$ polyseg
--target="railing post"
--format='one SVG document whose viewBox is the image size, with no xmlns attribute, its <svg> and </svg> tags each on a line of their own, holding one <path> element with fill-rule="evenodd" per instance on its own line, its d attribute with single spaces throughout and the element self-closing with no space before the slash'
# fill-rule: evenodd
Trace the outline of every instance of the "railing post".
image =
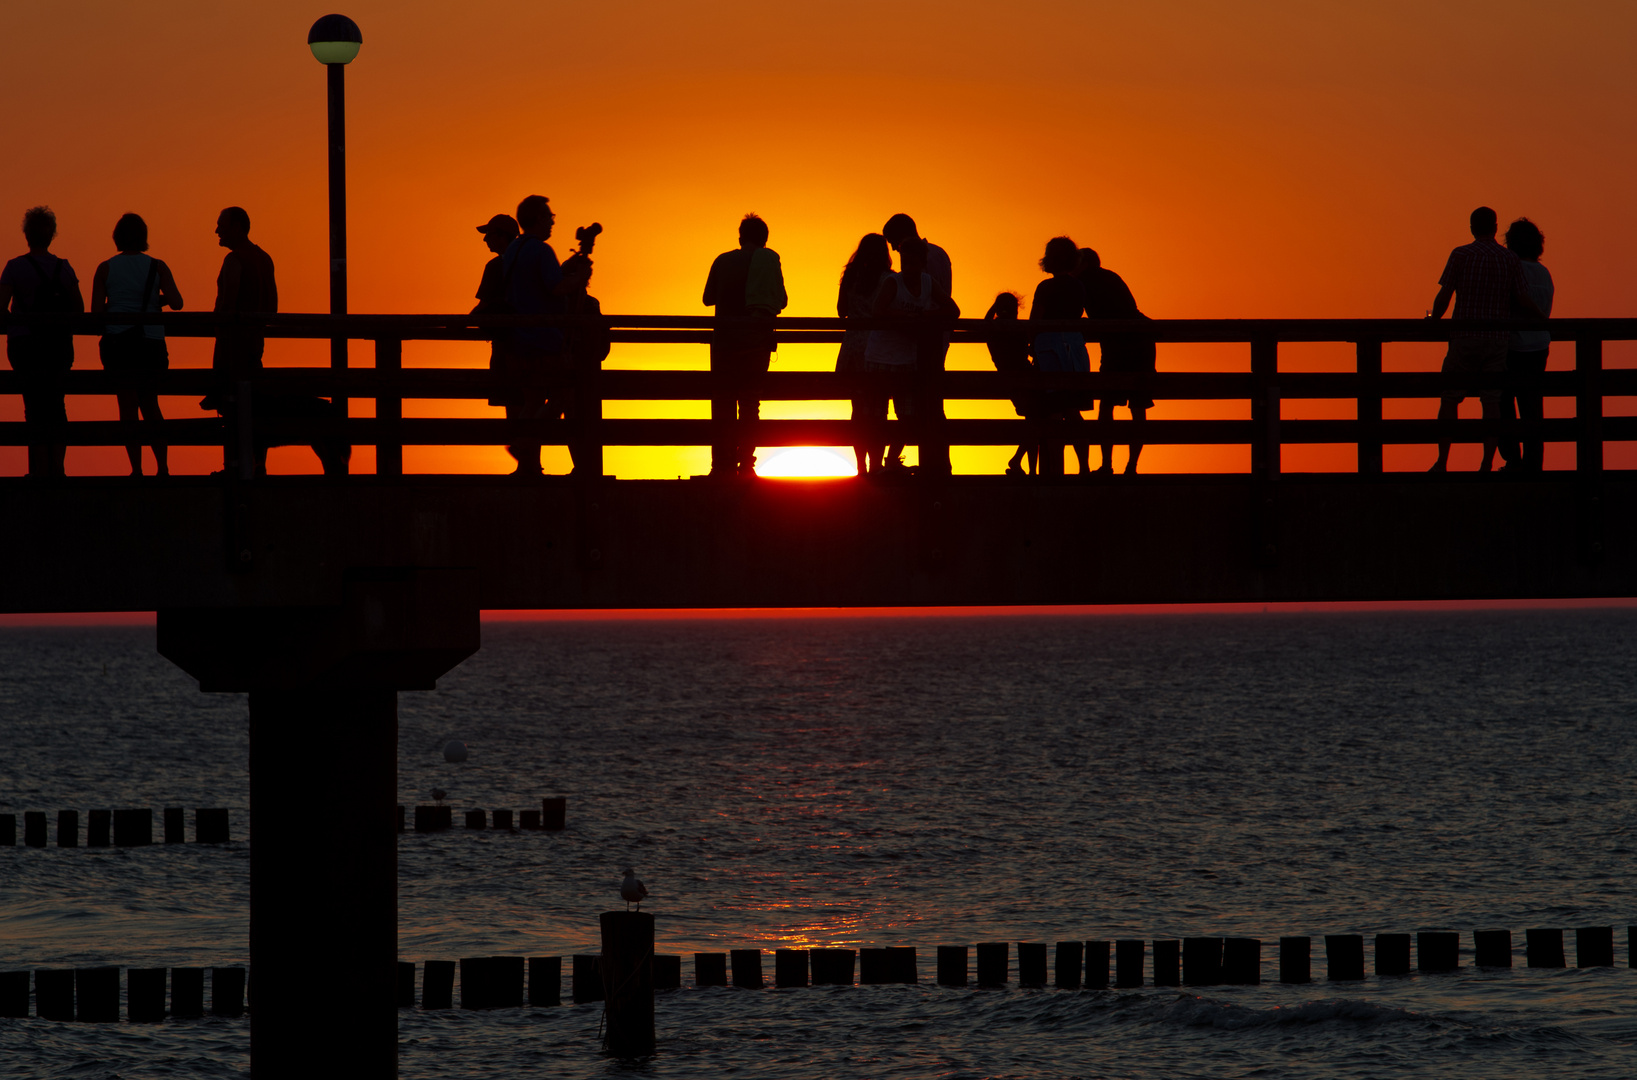
<svg viewBox="0 0 1637 1080">
<path fill-rule="evenodd" d="M 1272 338 L 1258 337 L 1251 341 L 1251 362 L 1253 381 L 1251 408 L 1254 430 L 1252 449 L 1253 550 L 1258 565 L 1268 569 L 1277 564 L 1278 556 L 1276 511 L 1273 482 L 1280 472 L 1280 399 L 1276 382 L 1278 362 L 1278 341 Z"/>
<path fill-rule="evenodd" d="M 1602 341 L 1598 339 L 1576 339 L 1575 363 L 1579 383 L 1576 404 L 1578 427 L 1576 466 L 1579 479 L 1578 515 L 1580 557 L 1585 564 L 1597 564 L 1603 555 L 1602 473 L 1604 464 L 1602 374 Z"/>
<path fill-rule="evenodd" d="M 1379 476 L 1383 471 L 1383 447 L 1380 435 L 1380 424 L 1382 420 L 1382 401 L 1378 381 L 1382 371 L 1382 343 L 1378 341 L 1358 341 L 1357 346 L 1357 371 L 1362 385 L 1357 399 L 1356 416 L 1359 429 L 1359 440 L 1357 444 L 1357 472 L 1362 475 Z"/>
<path fill-rule="evenodd" d="M 581 376 L 576 394 L 580 421 L 579 430 L 576 434 L 580 444 L 574 465 L 576 473 L 586 479 L 600 481 L 604 474 L 604 447 L 601 430 L 604 403 L 600 386 L 600 369 L 587 372 Z"/>
<path fill-rule="evenodd" d="M 375 357 L 377 388 L 375 408 L 378 435 L 376 446 L 376 473 L 379 478 L 400 478 L 403 473 L 403 449 L 401 429 L 402 409 L 401 385 L 398 376 L 402 369 L 402 340 L 394 338 L 381 338 L 375 340 Z M 346 398 L 338 398 L 344 405 Z"/>
</svg>

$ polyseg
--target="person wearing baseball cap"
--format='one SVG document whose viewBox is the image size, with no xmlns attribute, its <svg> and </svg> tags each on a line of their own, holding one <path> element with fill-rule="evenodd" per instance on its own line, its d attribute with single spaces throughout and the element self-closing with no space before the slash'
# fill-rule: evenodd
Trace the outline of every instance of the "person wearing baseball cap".
<svg viewBox="0 0 1637 1080">
<path fill-rule="evenodd" d="M 496 214 L 486 223 L 475 228 L 483 235 L 485 244 L 495 256 L 485 265 L 476 295 L 478 302 L 472 313 L 494 313 L 505 310 L 504 295 L 503 254 L 520 233 L 519 225 L 511 215 Z"/>
</svg>

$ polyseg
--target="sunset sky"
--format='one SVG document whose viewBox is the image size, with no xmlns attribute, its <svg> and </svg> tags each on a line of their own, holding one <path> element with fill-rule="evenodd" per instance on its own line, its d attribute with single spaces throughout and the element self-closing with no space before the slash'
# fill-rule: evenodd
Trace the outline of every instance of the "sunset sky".
<svg viewBox="0 0 1637 1080">
<path fill-rule="evenodd" d="M 473 226 L 535 192 L 551 197 L 565 254 L 575 225 L 602 222 L 593 289 L 607 311 L 698 315 L 704 273 L 747 210 L 767 218 L 797 315 L 832 315 L 836 277 L 857 238 L 904 210 L 953 255 L 956 301 L 977 316 L 1000 289 L 1033 290 L 1043 241 L 1061 232 L 1098 249 L 1152 317 L 1416 317 L 1429 307 L 1444 260 L 1478 203 L 1542 225 L 1562 316 L 1630 316 L 1637 213 L 1627 192 L 1637 163 L 1637 96 L 1630 57 L 1637 7 L 1628 3 L 1102 3 L 1073 0 L 818 5 L 486 2 L 359 1 L 342 9 L 362 26 L 364 49 L 348 70 L 352 310 L 363 312 L 466 311 L 487 254 Z M 308 26 L 327 9 L 300 3 L 8 4 L 0 15 L 0 48 L 10 88 L 0 218 L 14 231 L 25 207 L 47 202 L 61 219 L 57 246 L 87 285 L 120 213 L 134 209 L 150 222 L 153 253 L 169 261 L 190 309 L 209 309 L 221 253 L 210 230 L 221 206 L 246 206 L 256 239 L 276 258 L 285 311 L 326 308 L 325 74 L 304 45 Z M 621 476 L 672 476 L 704 471 L 708 449 L 610 450 L 608 467 Z M 1143 460 L 1151 470 L 1243 469 L 1242 448 L 1154 448 Z M 501 471 L 511 465 L 500 448 L 410 451 L 409 469 Z M 609 366 L 704 367 L 705 348 L 617 346 Z M 1162 371 L 1245 366 L 1248 349 L 1161 346 Z M 409 344 L 406 363 L 481 364 L 486 349 Z M 1287 469 L 1351 467 L 1351 448 L 1287 449 Z M 1287 368 L 1350 366 L 1347 346 L 1286 350 Z M 834 346 L 781 349 L 774 369 L 833 367 Z M 71 450 L 70 472 L 123 472 L 122 452 Z M 1388 368 L 1435 367 L 1439 349 L 1389 345 Z M 958 471 L 999 471 L 1006 448 L 957 451 Z M 608 415 L 704 415 L 703 406 L 613 405 Z M 846 415 L 844 404 L 789 403 L 765 415 Z M 307 449 L 276 450 L 275 471 L 316 470 Z M 287 343 L 270 347 L 269 362 L 318 362 L 319 353 Z M 1431 448 L 1389 450 L 1388 468 L 1426 467 Z M 417 415 L 488 414 L 486 406 L 419 403 Z M 201 342 L 174 342 L 173 365 L 206 363 Z M 952 353 L 950 366 L 988 369 L 987 355 L 970 346 Z M 112 415 L 112 400 L 71 403 L 72 416 Z M 180 471 L 217 468 L 203 452 L 177 453 Z M 1008 415 L 1001 404 L 952 406 L 951 415 Z M 1234 415 L 1163 403 L 1153 416 Z M 24 471 L 22 449 L 4 449 L 0 474 Z M 80 339 L 79 366 L 96 366 L 95 341 Z M 1629 346 L 1610 346 L 1609 363 L 1633 363 Z M 1436 403 L 1416 402 L 1399 415 L 1432 415 Z M 21 416 L 14 396 L 0 401 L 5 419 Z M 194 416 L 193 402 L 176 399 L 170 414 Z"/>
</svg>

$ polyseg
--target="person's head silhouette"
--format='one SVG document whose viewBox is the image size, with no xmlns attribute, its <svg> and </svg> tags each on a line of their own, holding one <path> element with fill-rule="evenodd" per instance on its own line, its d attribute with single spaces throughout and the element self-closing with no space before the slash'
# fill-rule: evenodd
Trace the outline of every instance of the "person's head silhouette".
<svg viewBox="0 0 1637 1080">
<path fill-rule="evenodd" d="M 1039 263 L 1041 270 L 1054 275 L 1067 275 L 1075 272 L 1080 260 L 1080 251 L 1072 239 L 1066 236 L 1057 236 L 1048 241 L 1044 254 Z"/>
<path fill-rule="evenodd" d="M 907 214 L 899 213 L 891 216 L 883 227 L 882 234 L 894 250 L 901 250 L 905 241 L 919 238 L 917 227 L 913 219 Z"/>
<path fill-rule="evenodd" d="M 738 230 L 740 246 L 747 249 L 766 247 L 769 237 L 769 230 L 767 224 L 760 216 L 754 213 L 747 213 L 741 221 Z"/>
<path fill-rule="evenodd" d="M 46 205 L 32 207 L 25 212 L 22 223 L 22 230 L 29 248 L 34 251 L 45 251 L 56 236 L 57 224 L 54 212 Z"/>
<path fill-rule="evenodd" d="M 1487 206 L 1481 206 L 1471 212 L 1469 220 L 1470 230 L 1475 239 L 1493 238 L 1497 232 L 1498 220 L 1496 212 Z"/>
<path fill-rule="evenodd" d="M 1077 276 L 1085 276 L 1101 269 L 1100 256 L 1096 251 L 1088 247 L 1079 249 L 1076 271 Z"/>
<path fill-rule="evenodd" d="M 215 231 L 219 239 L 219 245 L 230 249 L 241 246 L 248 242 L 248 234 L 250 230 L 250 218 L 245 210 L 236 206 L 231 206 L 220 212 Z"/>
<path fill-rule="evenodd" d="M 499 254 L 503 253 L 512 241 L 516 239 L 520 231 L 518 223 L 511 215 L 496 214 L 486 224 L 478 226 L 476 230 L 484 235 L 485 244 L 492 253 Z"/>
<path fill-rule="evenodd" d="M 928 255 L 927 242 L 919 237 L 911 236 L 903 238 L 897 246 L 900 256 L 900 273 L 917 280 L 925 269 Z"/>
<path fill-rule="evenodd" d="M 136 213 L 126 213 L 119 219 L 114 228 L 112 238 L 117 250 L 123 253 L 144 252 L 148 250 L 148 229 L 144 220 Z"/>
<path fill-rule="evenodd" d="M 547 197 L 538 195 L 530 195 L 521 200 L 516 210 L 516 220 L 523 234 L 548 239 L 551 234 L 555 218 Z"/>
<path fill-rule="evenodd" d="M 1021 301 L 1019 296 L 1016 292 L 1007 291 L 998 294 L 985 315 L 985 319 L 1007 321 L 1016 320 L 1019 314 Z"/>
<path fill-rule="evenodd" d="M 1526 217 L 1521 217 L 1510 224 L 1505 236 L 1506 247 L 1521 259 L 1532 262 L 1538 261 L 1544 250 L 1544 235 L 1537 225 Z"/>
</svg>

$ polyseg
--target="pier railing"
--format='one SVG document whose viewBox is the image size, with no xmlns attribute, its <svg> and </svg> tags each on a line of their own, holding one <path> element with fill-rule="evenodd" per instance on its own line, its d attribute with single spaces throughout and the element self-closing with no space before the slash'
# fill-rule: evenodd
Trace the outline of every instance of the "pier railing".
<svg viewBox="0 0 1637 1080">
<path fill-rule="evenodd" d="M 605 446 L 998 445 L 1085 443 L 1249 446 L 1252 474 L 1268 479 L 1281 473 L 1281 448 L 1299 444 L 1356 445 L 1358 474 L 1381 475 L 1384 445 L 1484 441 L 1497 433 L 1481 420 L 1384 419 L 1383 401 L 1477 395 L 1492 388 L 1574 400 L 1574 416 L 1511 424 L 1502 438 L 1576 444 L 1576 472 L 1601 473 L 1606 440 L 1637 440 L 1637 416 L 1606 416 L 1605 399 L 1637 396 L 1637 369 L 1604 369 L 1603 343 L 1637 339 L 1637 319 L 1556 319 L 1545 323 L 1411 320 L 1196 320 L 1032 322 L 952 321 L 947 328 L 952 345 L 1058 330 L 1081 331 L 1090 344 L 1114 336 L 1168 343 L 1248 344 L 1249 371 L 1135 374 L 951 371 L 903 376 L 777 371 L 746 381 L 707 371 L 598 370 L 563 378 L 550 389 L 574 392 L 578 415 L 567 419 L 405 418 L 405 399 L 481 399 L 505 395 L 497 377 L 485 369 L 403 367 L 404 341 L 484 341 L 523 325 L 605 330 L 612 343 L 710 344 L 714 334 L 754 320 L 651 316 L 313 315 L 224 316 L 208 313 L 12 317 L 18 323 L 96 336 L 106 323 L 161 323 L 171 338 L 239 335 L 374 342 L 374 367 L 271 367 L 234 381 L 205 368 L 174 368 L 158 378 L 160 396 L 202 396 L 230 391 L 238 403 L 232 417 L 127 424 L 116 421 L 73 421 L 49 440 L 77 447 L 159 442 L 175 446 L 307 445 L 322 442 L 375 446 L 377 477 L 402 476 L 404 446 L 571 444 L 592 456 L 581 472 L 598 477 Z M 1098 423 L 1026 419 L 786 420 L 610 419 L 601 415 L 606 401 L 708 400 L 742 395 L 767 400 L 837 400 L 899 394 L 925 400 L 1011 399 L 1045 391 L 1071 391 L 1079 396 L 1247 403 L 1249 419 L 1121 419 Z M 1549 329 L 1558 348 L 1572 347 L 1574 367 L 1520 381 L 1505 373 L 1477 375 L 1382 371 L 1385 342 L 1444 342 L 1465 331 Z M 846 329 L 927 327 L 925 323 L 792 317 L 777 319 L 775 334 L 781 344 L 836 344 Z M 1280 345 L 1317 342 L 1352 345 L 1356 359 L 1354 372 L 1281 372 Z M 271 415 L 257 409 L 257 395 L 329 397 L 329 415 Z M 1354 419 L 1293 419 L 1282 416 L 1284 401 L 1352 401 Z M 110 373 L 93 369 L 72 371 L 59 384 L 68 395 L 113 395 L 119 385 Z M 0 445 L 21 446 L 42 440 L 39 428 L 15 421 L 0 423 Z M 0 394 L 21 394 L 28 383 L 18 372 L 0 370 Z M 374 417 L 347 417 L 350 399 L 373 400 Z"/>
</svg>

